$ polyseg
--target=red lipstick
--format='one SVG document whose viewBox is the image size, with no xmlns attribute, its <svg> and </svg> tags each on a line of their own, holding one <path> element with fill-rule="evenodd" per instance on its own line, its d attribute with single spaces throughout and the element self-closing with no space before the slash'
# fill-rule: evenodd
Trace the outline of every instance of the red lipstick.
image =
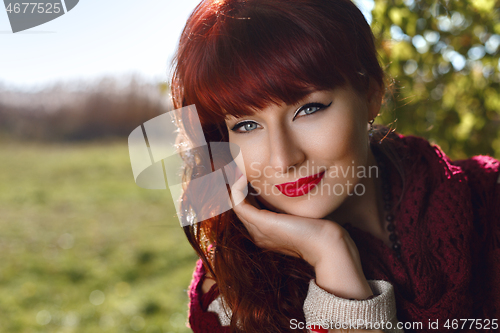
<svg viewBox="0 0 500 333">
<path fill-rule="evenodd" d="M 320 182 L 324 175 L 325 171 L 319 173 L 308 177 L 301 178 L 294 182 L 290 182 L 277 185 L 275 185 L 279 190 L 281 192 L 285 195 L 289 197 L 296 197 L 304 195 L 308 193 L 314 186 Z"/>
</svg>

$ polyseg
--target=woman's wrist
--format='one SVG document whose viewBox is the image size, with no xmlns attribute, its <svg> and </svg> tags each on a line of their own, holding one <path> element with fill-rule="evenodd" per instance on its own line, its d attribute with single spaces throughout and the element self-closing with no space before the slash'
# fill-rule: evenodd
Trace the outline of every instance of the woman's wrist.
<svg viewBox="0 0 500 333">
<path fill-rule="evenodd" d="M 327 235 L 328 242 L 318 242 L 321 246 L 321 250 L 319 250 L 313 265 L 316 276 L 316 284 L 321 288 L 330 293 L 342 298 L 350 299 L 363 300 L 369 298 L 373 293 L 365 277 L 362 269 L 358 251 L 354 243 L 346 231 L 342 229 L 342 232 L 334 237 Z"/>
<path fill-rule="evenodd" d="M 339 274 L 335 268 L 321 266 L 316 268 L 315 267 L 316 277 L 316 284 L 324 290 L 338 297 L 347 299 L 364 300 L 373 296 L 373 292 L 370 287 L 364 275 L 341 272 Z"/>
</svg>

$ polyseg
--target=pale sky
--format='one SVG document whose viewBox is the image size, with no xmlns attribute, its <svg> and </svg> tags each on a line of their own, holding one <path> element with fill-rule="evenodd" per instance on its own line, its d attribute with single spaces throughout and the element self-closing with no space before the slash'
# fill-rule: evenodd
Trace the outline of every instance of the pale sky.
<svg viewBox="0 0 500 333">
<path fill-rule="evenodd" d="M 180 34 L 187 18 L 200 0 L 81 0 L 75 8 L 59 18 L 28 30 L 13 35 L 4 5 L 0 10 L 0 85 L 26 89 L 58 81 L 93 78 L 104 76 L 136 73 L 156 81 L 166 81 L 168 69 Z M 372 0 L 360 0 L 369 6 Z"/>
</svg>

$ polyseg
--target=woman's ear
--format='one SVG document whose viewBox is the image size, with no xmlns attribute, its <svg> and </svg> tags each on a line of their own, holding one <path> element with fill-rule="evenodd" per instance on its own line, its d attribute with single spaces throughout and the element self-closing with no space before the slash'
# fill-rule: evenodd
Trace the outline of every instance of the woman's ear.
<svg viewBox="0 0 500 333">
<path fill-rule="evenodd" d="M 379 113 L 381 107 L 383 95 L 384 92 L 381 86 L 372 78 L 370 78 L 369 87 L 367 93 L 368 112 L 369 120 L 374 119 Z"/>
</svg>

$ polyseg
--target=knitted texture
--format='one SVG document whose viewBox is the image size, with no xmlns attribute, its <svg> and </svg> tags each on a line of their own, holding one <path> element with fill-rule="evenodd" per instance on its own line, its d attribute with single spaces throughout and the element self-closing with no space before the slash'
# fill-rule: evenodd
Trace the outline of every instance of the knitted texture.
<svg viewBox="0 0 500 333">
<path fill-rule="evenodd" d="M 500 186 L 497 182 L 500 163 L 490 156 L 476 156 L 470 159 L 452 162 L 440 149 L 421 138 L 394 134 L 390 136 L 402 164 L 405 186 L 403 190 L 403 180 L 388 159 L 382 156 L 388 172 L 394 207 L 405 190 L 394 215 L 397 235 L 401 242 L 401 259 L 396 257 L 393 250 L 382 241 L 371 234 L 349 224 L 343 225 L 357 245 L 366 280 L 382 280 L 390 282 L 394 288 L 398 318 L 400 322 L 421 322 L 423 328 L 420 332 L 438 332 L 449 331 L 443 327 L 448 319 L 490 319 L 500 318 L 500 221 Z M 228 327 L 221 327 L 216 314 L 206 311 L 209 305 L 218 295 L 215 288 L 205 295 L 201 292 L 204 270 L 200 260 L 196 267 L 189 292 L 190 300 L 189 322 L 194 332 L 229 332 Z M 428 322 L 439 320 L 439 329 L 429 329 Z M 404 332 L 414 332 L 410 328 Z"/>
<path fill-rule="evenodd" d="M 335 328 L 369 329 L 390 327 L 391 328 L 396 328 L 397 321 L 396 314 L 396 307 L 393 287 L 389 282 L 383 281 L 374 281 L 368 280 L 372 292 L 377 296 L 368 300 L 352 300 L 341 298 L 329 293 L 317 286 L 313 279 L 310 282 L 308 293 L 303 306 L 306 322 L 312 324 Z M 400 330 L 395 329 L 385 330 L 384 328 L 384 332 L 403 332 Z"/>
<path fill-rule="evenodd" d="M 396 135 L 394 141 L 404 169 L 406 190 L 395 215 L 396 230 L 402 245 L 401 260 L 397 259 L 392 249 L 370 234 L 352 226 L 345 226 L 358 247 L 363 269 L 367 279 L 391 281 L 395 291 L 398 318 L 400 322 L 421 322 L 424 329 L 418 332 L 437 332 L 433 329 L 428 329 L 428 322 L 439 320 L 439 331 L 447 331 L 443 326 L 448 319 L 489 319 L 500 318 L 500 269 L 500 186 L 496 183 L 499 173 L 499 162 L 490 156 L 476 156 L 466 160 L 451 162 L 438 146 L 432 146 L 424 139 L 412 136 Z M 390 178 L 394 203 L 396 203 L 403 190 L 401 177 L 387 159 L 383 159 L 391 169 Z"/>
<path fill-rule="evenodd" d="M 213 302 L 218 295 L 216 285 L 213 285 L 209 292 L 204 295 L 201 288 L 204 280 L 205 269 L 201 260 L 198 259 L 191 284 L 189 288 L 188 293 L 190 299 L 188 319 L 189 321 L 189 326 L 195 333 L 204 332 L 208 333 L 212 332 L 217 333 L 230 333 L 229 326 L 221 326 L 217 313 L 207 311 L 209 304 Z"/>
<path fill-rule="evenodd" d="M 224 303 L 221 295 L 219 295 L 216 299 L 212 301 L 208 307 L 207 311 L 216 313 L 218 316 L 221 326 L 229 326 L 231 321 L 232 313 L 231 309 L 226 309 L 228 308 L 224 306 Z"/>
</svg>

